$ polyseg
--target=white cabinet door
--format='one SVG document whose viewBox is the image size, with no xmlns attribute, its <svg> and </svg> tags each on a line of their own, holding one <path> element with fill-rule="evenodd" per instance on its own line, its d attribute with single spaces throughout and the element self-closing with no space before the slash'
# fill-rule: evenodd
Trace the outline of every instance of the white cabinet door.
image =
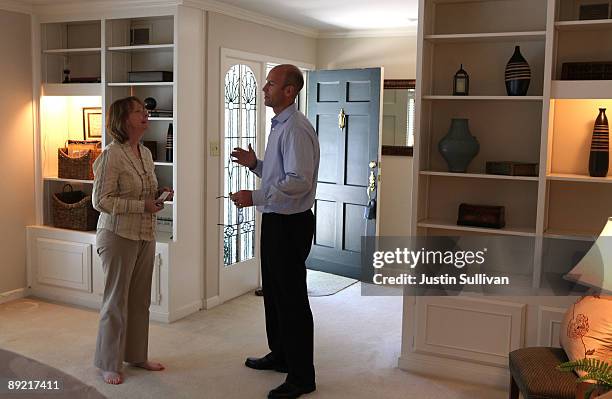
<svg viewBox="0 0 612 399">
<path fill-rule="evenodd" d="M 92 291 L 91 266 L 91 244 L 58 240 L 38 237 L 36 240 L 37 272 L 37 282 L 41 284 L 46 284 L 88 292 Z"/>
<path fill-rule="evenodd" d="M 105 281 L 105 277 L 102 266 L 102 262 L 100 257 L 97 252 L 97 248 L 94 244 L 92 247 L 92 273 L 93 293 L 101 297 L 103 296 L 104 290 Z"/>
<path fill-rule="evenodd" d="M 154 266 L 152 278 L 151 299 L 151 305 L 161 305 L 161 290 L 160 273 L 160 269 L 162 262 L 162 258 L 160 253 L 156 251 L 154 263 Z"/>
<path fill-rule="evenodd" d="M 158 242 L 156 244 L 156 250 L 152 280 L 151 299 L 151 304 L 158 307 L 158 309 L 167 307 L 168 283 L 169 253 L 167 244 Z"/>
</svg>

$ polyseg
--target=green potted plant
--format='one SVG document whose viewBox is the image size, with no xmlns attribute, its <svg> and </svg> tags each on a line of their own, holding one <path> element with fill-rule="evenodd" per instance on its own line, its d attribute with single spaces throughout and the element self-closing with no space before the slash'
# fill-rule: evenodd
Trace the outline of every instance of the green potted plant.
<svg viewBox="0 0 612 399">
<path fill-rule="evenodd" d="M 584 358 L 574 361 L 569 361 L 556 366 L 561 371 L 573 372 L 576 371 L 582 371 L 587 373 L 578 379 L 582 382 L 591 381 L 596 381 L 592 384 L 586 390 L 584 394 L 584 399 L 590 399 L 593 392 L 597 391 L 598 394 L 602 394 L 612 390 L 612 358 L 610 363 L 597 359 Z"/>
</svg>

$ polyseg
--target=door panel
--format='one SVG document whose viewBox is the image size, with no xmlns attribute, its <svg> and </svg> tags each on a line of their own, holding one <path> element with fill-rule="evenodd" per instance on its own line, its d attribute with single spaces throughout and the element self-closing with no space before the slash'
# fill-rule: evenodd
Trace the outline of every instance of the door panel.
<svg viewBox="0 0 612 399">
<path fill-rule="evenodd" d="M 343 249 L 349 251 L 360 253 L 362 232 L 365 231 L 366 225 L 366 220 L 363 218 L 365 207 L 361 205 L 351 204 L 345 204 L 345 215 L 344 244 Z"/>
<path fill-rule="evenodd" d="M 374 68 L 336 71 L 316 71 L 310 73 L 308 91 L 308 116 L 319 137 L 321 157 L 315 206 L 316 228 L 313 246 L 307 264 L 310 268 L 356 278 L 360 275 L 361 236 L 374 236 L 376 232 L 376 220 L 364 220 L 364 211 L 369 199 L 367 193 L 370 171 L 368 164 L 372 161 L 378 161 L 379 136 L 381 108 L 381 69 Z M 339 122 L 342 109 L 345 115 L 343 128 Z M 374 169 L 375 178 L 378 172 Z"/>
<path fill-rule="evenodd" d="M 315 237 L 314 242 L 315 244 L 332 248 L 335 246 L 335 232 L 336 210 L 335 202 L 330 201 L 316 200 L 315 212 L 318 216 L 316 220 Z"/>
<path fill-rule="evenodd" d="M 369 115 L 351 115 L 348 119 L 347 123 L 346 148 L 346 154 L 347 160 L 345 165 L 346 169 L 346 180 L 345 184 L 362 187 L 365 191 L 368 183 L 368 167 L 370 150 L 369 147 L 370 143 L 369 130 Z"/>
<path fill-rule="evenodd" d="M 335 130 L 338 124 L 338 119 L 337 115 L 320 115 L 316 124 L 319 135 L 320 157 L 319 172 L 318 181 L 334 184 L 337 180 L 337 176 L 338 154 L 337 149 L 339 142 L 340 136 Z"/>
</svg>

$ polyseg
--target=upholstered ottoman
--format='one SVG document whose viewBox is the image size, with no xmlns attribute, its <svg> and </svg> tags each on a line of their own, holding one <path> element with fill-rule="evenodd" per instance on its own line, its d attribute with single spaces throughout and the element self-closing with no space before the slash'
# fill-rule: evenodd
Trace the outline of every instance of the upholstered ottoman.
<svg viewBox="0 0 612 399">
<path fill-rule="evenodd" d="M 524 399 L 575 399 L 577 387 L 577 377 L 574 373 L 558 371 L 556 366 L 569 360 L 562 348 L 538 347 L 532 347 L 515 350 L 509 354 L 509 367 L 511 374 L 510 399 L 517 399 L 520 391 Z"/>
</svg>

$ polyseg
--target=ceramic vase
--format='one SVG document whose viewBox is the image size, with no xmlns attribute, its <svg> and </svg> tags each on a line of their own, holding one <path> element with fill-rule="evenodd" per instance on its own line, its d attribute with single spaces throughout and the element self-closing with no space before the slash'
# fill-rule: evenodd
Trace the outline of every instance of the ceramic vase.
<svg viewBox="0 0 612 399">
<path fill-rule="evenodd" d="M 589 163 L 589 174 L 593 177 L 603 177 L 607 176 L 609 164 L 609 127 L 607 118 L 605 113 L 606 109 L 604 108 L 599 108 L 599 114 L 595 122 L 593 130 Z"/>
<path fill-rule="evenodd" d="M 446 160 L 450 172 L 465 173 L 470 162 L 479 153 L 479 145 L 478 141 L 470 132 L 468 126 L 468 119 L 455 118 L 457 119 L 452 119 L 450 128 L 447 134 L 441 140 L 438 145 L 439 150 L 442 156 Z"/>
<path fill-rule="evenodd" d="M 505 83 L 508 96 L 526 96 L 529 87 L 531 76 L 530 66 L 520 52 L 520 46 L 515 46 L 515 50 L 514 53 L 506 65 L 505 74 Z"/>
</svg>

